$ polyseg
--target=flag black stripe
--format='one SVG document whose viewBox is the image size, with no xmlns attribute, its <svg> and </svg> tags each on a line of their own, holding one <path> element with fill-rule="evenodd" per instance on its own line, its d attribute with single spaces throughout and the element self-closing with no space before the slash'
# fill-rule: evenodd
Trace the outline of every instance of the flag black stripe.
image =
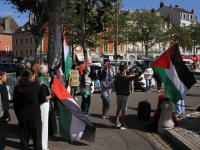
<svg viewBox="0 0 200 150">
<path fill-rule="evenodd" d="M 171 59 L 172 63 L 175 67 L 177 74 L 182 83 L 189 89 L 196 83 L 196 81 L 193 75 L 188 69 L 185 64 L 184 61 L 183 61 L 180 53 L 178 43 L 172 52 L 171 55 Z"/>
</svg>

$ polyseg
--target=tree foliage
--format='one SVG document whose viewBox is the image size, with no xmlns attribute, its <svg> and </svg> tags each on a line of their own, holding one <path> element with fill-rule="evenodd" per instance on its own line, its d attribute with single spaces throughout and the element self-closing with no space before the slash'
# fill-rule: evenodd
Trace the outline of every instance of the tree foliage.
<svg viewBox="0 0 200 150">
<path fill-rule="evenodd" d="M 141 42 L 144 44 L 145 48 L 145 53 L 147 57 L 148 55 L 148 51 L 155 43 L 163 41 L 161 37 L 163 36 L 164 28 L 165 21 L 159 16 L 147 10 L 143 9 L 140 11 L 135 11 L 130 17 L 130 22 L 128 25 L 129 30 L 128 41 L 131 43 L 135 43 L 136 41 Z"/>
<path fill-rule="evenodd" d="M 81 0 L 71 0 L 69 8 L 66 13 L 66 17 L 65 21 L 67 33 L 67 38 L 69 39 L 69 43 L 71 44 L 80 45 L 84 48 L 84 44 L 86 44 L 86 48 L 95 48 L 101 46 L 105 43 L 113 42 L 115 39 L 113 33 L 114 27 L 115 29 L 116 9 L 116 0 L 88 0 L 83 3 L 83 1 Z M 83 35 L 83 38 L 81 38 L 81 35 Z"/>
<path fill-rule="evenodd" d="M 195 48 L 196 46 L 196 49 L 200 49 L 200 24 L 192 24 L 188 27 L 189 35 L 192 41 L 192 44 Z M 194 48 L 192 49 L 194 50 L 193 53 L 194 55 L 196 53 Z"/>
<path fill-rule="evenodd" d="M 169 28 L 165 33 L 166 41 L 169 41 L 170 43 L 171 44 L 177 41 L 178 41 L 180 46 L 185 47 L 188 49 L 191 49 L 192 45 L 192 43 L 191 39 L 189 35 L 189 30 L 188 32 L 187 28 L 181 27 L 175 24 L 172 24 Z"/>
</svg>

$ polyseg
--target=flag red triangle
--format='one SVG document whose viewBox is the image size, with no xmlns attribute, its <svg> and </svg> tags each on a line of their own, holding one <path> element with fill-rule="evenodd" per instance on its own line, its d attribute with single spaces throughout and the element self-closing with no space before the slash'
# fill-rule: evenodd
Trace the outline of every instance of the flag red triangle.
<svg viewBox="0 0 200 150">
<path fill-rule="evenodd" d="M 53 85 L 52 90 L 59 100 L 65 100 L 69 98 L 73 98 L 72 97 L 64 86 L 57 77 L 54 77 Z"/>
<path fill-rule="evenodd" d="M 163 68 L 170 69 L 170 65 L 171 53 L 178 44 L 177 42 L 175 43 L 171 46 L 169 47 L 171 48 L 169 48 L 159 57 L 150 65 L 153 67 L 159 67 Z"/>
</svg>

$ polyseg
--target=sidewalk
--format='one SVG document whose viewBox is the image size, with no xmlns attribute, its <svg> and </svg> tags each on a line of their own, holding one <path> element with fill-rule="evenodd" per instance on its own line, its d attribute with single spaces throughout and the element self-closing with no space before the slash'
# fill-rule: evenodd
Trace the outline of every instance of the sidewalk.
<svg viewBox="0 0 200 150">
<path fill-rule="evenodd" d="M 178 122 L 180 123 L 179 126 L 172 129 L 170 129 L 166 130 L 166 132 L 165 136 L 175 143 L 178 147 L 184 150 L 199 150 L 200 148 L 200 112 L 195 112 L 185 116 L 186 117 L 182 119 Z"/>
</svg>

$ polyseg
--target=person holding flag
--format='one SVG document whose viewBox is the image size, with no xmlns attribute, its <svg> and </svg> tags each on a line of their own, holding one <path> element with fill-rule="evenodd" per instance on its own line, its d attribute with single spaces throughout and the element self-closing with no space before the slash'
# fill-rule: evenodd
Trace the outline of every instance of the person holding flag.
<svg viewBox="0 0 200 150">
<path fill-rule="evenodd" d="M 161 79 L 165 86 L 165 93 L 170 100 L 175 104 L 180 100 L 186 99 L 185 98 L 186 94 L 189 89 L 196 83 L 196 81 L 194 77 L 187 68 L 182 58 L 179 50 L 179 46 L 177 42 L 176 42 L 158 58 L 151 64 L 151 66 L 153 70 Z"/>
</svg>

